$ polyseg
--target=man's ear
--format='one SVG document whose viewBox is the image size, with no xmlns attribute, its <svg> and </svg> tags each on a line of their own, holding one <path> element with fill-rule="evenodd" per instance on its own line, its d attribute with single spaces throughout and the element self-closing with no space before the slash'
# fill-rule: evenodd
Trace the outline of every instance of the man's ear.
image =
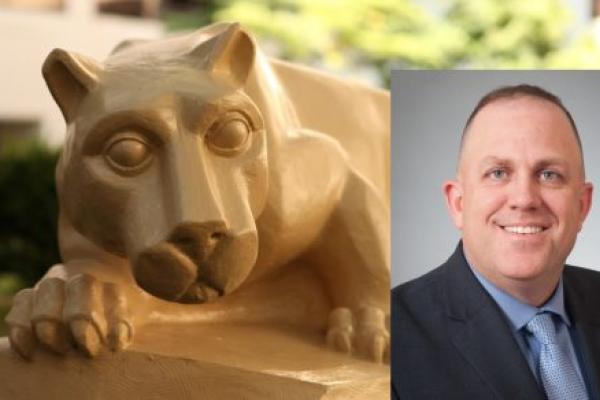
<svg viewBox="0 0 600 400">
<path fill-rule="evenodd" d="M 69 123 L 74 117 L 81 102 L 86 95 L 97 85 L 99 73 L 101 69 L 98 63 L 86 57 L 59 49 L 54 49 L 48 56 L 45 61 L 42 68 L 42 74 L 53 97 L 61 110 L 66 122 Z"/>
<path fill-rule="evenodd" d="M 189 55 L 203 62 L 203 68 L 209 71 L 213 77 L 230 85 L 236 88 L 243 86 L 253 65 L 255 56 L 256 48 L 252 38 L 240 27 L 239 23 L 233 23 L 229 24 L 222 24 L 227 27 L 211 39 L 201 43 L 192 50 Z"/>
<path fill-rule="evenodd" d="M 443 183 L 443 190 L 446 202 L 447 207 L 452 218 L 454 222 L 458 229 L 462 229 L 463 225 L 463 189 L 461 183 L 457 180 L 449 180 Z"/>
<path fill-rule="evenodd" d="M 580 231 L 586 218 L 590 211 L 592 202 L 593 186 L 591 182 L 587 182 L 583 184 L 582 191 L 580 197 L 580 201 L 581 207 L 580 212 L 579 229 Z"/>
</svg>

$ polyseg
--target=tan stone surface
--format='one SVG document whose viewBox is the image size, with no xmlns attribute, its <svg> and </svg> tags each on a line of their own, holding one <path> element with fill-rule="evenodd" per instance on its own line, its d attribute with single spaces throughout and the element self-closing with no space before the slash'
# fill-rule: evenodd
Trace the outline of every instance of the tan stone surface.
<svg viewBox="0 0 600 400">
<path fill-rule="evenodd" d="M 5 399 L 184 399 L 368 399 L 389 399 L 389 370 L 387 366 L 350 358 L 331 351 L 323 351 L 322 335 L 308 332 L 301 332 L 295 327 L 288 327 L 245 324 L 206 325 L 194 324 L 171 324 L 147 327 L 137 336 L 135 344 L 128 350 L 116 353 L 105 350 L 93 360 L 74 352 L 67 357 L 60 357 L 45 351 L 37 351 L 32 362 L 25 361 L 10 349 L 7 338 L 0 338 L 0 398 Z"/>
</svg>

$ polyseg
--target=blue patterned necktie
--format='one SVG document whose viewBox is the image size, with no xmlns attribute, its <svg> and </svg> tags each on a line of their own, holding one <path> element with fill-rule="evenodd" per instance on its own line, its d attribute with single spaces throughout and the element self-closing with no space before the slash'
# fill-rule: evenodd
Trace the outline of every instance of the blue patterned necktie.
<svg viewBox="0 0 600 400">
<path fill-rule="evenodd" d="M 576 368 L 567 354 L 567 349 L 561 348 L 557 342 L 557 338 L 555 326 L 550 313 L 539 313 L 526 324 L 527 330 L 533 334 L 540 344 L 539 367 L 540 376 L 544 389 L 549 400 L 588 400 L 587 392 L 584 384 L 577 373 Z"/>
</svg>

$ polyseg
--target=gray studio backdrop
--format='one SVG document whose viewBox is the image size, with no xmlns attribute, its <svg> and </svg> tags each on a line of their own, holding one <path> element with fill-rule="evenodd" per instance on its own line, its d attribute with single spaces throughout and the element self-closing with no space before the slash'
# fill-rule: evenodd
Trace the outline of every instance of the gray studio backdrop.
<svg viewBox="0 0 600 400">
<path fill-rule="evenodd" d="M 402 70 L 392 72 L 392 286 L 420 276 L 438 266 L 449 257 L 461 236 L 447 213 L 442 193 L 442 183 L 454 175 L 461 132 L 466 119 L 479 99 L 488 91 L 503 85 L 526 83 L 538 85 L 558 95 L 573 115 L 582 139 L 588 181 L 594 182 L 595 189 L 591 212 L 567 262 L 573 264 L 600 270 L 600 71 L 426 71 Z"/>
</svg>

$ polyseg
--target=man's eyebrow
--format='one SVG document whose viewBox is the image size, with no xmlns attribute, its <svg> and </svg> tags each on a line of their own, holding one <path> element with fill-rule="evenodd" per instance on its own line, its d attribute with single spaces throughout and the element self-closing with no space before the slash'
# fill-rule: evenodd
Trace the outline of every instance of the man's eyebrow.
<svg viewBox="0 0 600 400">
<path fill-rule="evenodd" d="M 553 166 L 558 166 L 568 168 L 569 164 L 564 158 L 556 157 L 551 157 L 537 160 L 534 167 L 541 168 Z M 510 158 L 506 158 L 494 156 L 485 156 L 481 161 L 479 165 L 482 166 L 491 165 L 508 166 L 513 164 Z"/>
<path fill-rule="evenodd" d="M 479 162 L 480 166 L 491 165 L 489 164 L 504 166 L 510 165 L 512 164 L 511 159 L 494 156 L 486 156 Z"/>
<path fill-rule="evenodd" d="M 553 166 L 559 166 L 564 168 L 568 168 L 569 164 L 565 159 L 559 158 L 549 158 L 547 159 L 543 159 L 536 163 L 537 167 L 539 168 L 543 168 Z"/>
</svg>

